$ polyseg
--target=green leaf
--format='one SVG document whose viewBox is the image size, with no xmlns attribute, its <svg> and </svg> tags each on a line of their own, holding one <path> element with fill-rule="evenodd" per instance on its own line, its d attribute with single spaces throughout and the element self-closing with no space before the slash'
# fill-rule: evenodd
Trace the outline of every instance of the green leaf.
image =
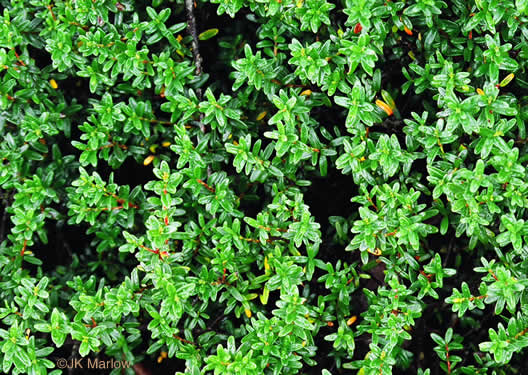
<svg viewBox="0 0 528 375">
<path fill-rule="evenodd" d="M 206 40 L 207 40 L 217 35 L 219 31 L 217 28 L 212 28 L 214 29 L 209 29 L 199 34 L 198 38 L 203 41 Z"/>
</svg>

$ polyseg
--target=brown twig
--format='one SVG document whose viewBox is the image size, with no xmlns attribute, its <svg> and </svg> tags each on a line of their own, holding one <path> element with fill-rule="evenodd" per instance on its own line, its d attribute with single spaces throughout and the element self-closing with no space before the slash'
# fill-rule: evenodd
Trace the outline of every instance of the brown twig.
<svg viewBox="0 0 528 375">
<path fill-rule="evenodd" d="M 201 78 L 202 72 L 202 58 L 199 51 L 199 45 L 197 31 L 196 26 L 196 22 L 193 10 L 194 3 L 193 0 L 185 0 L 185 3 L 187 14 L 188 31 L 192 38 L 192 48 L 193 58 L 196 68 L 196 75 Z M 202 97 L 202 92 L 200 87 L 196 91 L 198 100 L 201 101 Z M 200 118 L 200 128 L 203 133 L 205 133 L 205 126 Z"/>
<path fill-rule="evenodd" d="M 198 37 L 196 25 L 196 20 L 194 15 L 193 8 L 195 4 L 193 0 L 185 0 L 185 4 L 187 15 L 188 31 L 192 38 L 192 48 L 193 58 L 196 68 L 196 75 L 200 78 L 202 75 L 202 58 L 200 54 L 199 47 Z M 203 113 L 200 113 L 199 124 L 200 129 L 204 135 L 206 131 L 203 121 L 204 117 Z M 201 88 L 197 88 L 196 92 L 198 101 L 202 101 L 202 92 Z M 209 165 L 207 168 L 207 174 L 209 177 L 212 173 L 211 168 Z"/>
<path fill-rule="evenodd" d="M 192 51 L 194 60 L 196 67 L 196 74 L 201 77 L 202 71 L 202 59 L 199 50 L 198 37 L 196 27 L 196 23 L 193 10 L 194 3 L 193 0 L 185 0 L 185 2 L 187 13 L 188 30 L 192 37 Z"/>
<path fill-rule="evenodd" d="M 186 344 L 190 344 L 194 346 L 196 346 L 196 344 L 195 343 L 182 338 L 179 336 L 175 334 L 173 334 L 173 337 L 178 340 Z"/>
<path fill-rule="evenodd" d="M 57 19 L 52 9 L 53 5 L 48 5 L 45 7 L 49 10 L 54 21 L 57 21 Z"/>
<path fill-rule="evenodd" d="M 213 193 L 215 193 L 215 189 L 200 179 L 195 180 L 202 185 L 208 190 Z"/>
</svg>

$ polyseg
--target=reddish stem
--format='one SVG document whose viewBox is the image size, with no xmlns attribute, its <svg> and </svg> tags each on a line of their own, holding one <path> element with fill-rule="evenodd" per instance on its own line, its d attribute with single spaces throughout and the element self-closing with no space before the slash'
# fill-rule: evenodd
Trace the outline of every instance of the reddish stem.
<svg viewBox="0 0 528 375">
<path fill-rule="evenodd" d="M 448 374 L 451 374 L 451 363 L 449 359 L 449 350 L 447 342 L 445 345 L 446 353 L 446 357 L 448 372 Z"/>
<path fill-rule="evenodd" d="M 197 182 L 204 186 L 206 189 L 213 193 L 215 193 L 215 189 L 200 179 L 197 179 Z"/>
<path fill-rule="evenodd" d="M 25 239 L 23 243 L 23 247 L 20 253 L 20 256 L 23 257 L 27 246 L 27 240 Z"/>
</svg>

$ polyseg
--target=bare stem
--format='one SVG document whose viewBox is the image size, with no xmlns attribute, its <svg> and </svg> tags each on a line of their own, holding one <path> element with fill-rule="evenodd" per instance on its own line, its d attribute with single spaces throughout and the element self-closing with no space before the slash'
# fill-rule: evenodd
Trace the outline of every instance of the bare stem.
<svg viewBox="0 0 528 375">
<path fill-rule="evenodd" d="M 192 38 L 192 48 L 193 58 L 196 68 L 196 74 L 199 78 L 202 74 L 202 58 L 200 54 L 198 38 L 196 26 L 196 21 L 193 10 L 194 4 L 194 0 L 185 0 L 187 15 L 188 31 Z M 197 97 L 201 102 L 202 96 L 202 92 L 201 88 L 197 88 Z M 205 127 L 201 120 L 200 122 L 200 127 L 201 131 L 205 133 Z"/>
<path fill-rule="evenodd" d="M 185 0 L 185 3 L 187 14 L 188 31 L 192 37 L 192 49 L 193 57 L 196 68 L 196 74 L 199 78 L 202 74 L 202 58 L 200 54 L 199 47 L 198 36 L 196 26 L 196 21 L 193 10 L 194 6 L 194 0 Z M 203 113 L 201 113 L 200 116 L 199 126 L 202 133 L 206 132 L 204 123 L 203 122 Z M 202 97 L 202 92 L 201 88 L 197 88 L 196 92 L 198 100 L 201 101 Z M 207 175 L 210 176 L 212 172 L 209 165 L 207 168 Z"/>
</svg>

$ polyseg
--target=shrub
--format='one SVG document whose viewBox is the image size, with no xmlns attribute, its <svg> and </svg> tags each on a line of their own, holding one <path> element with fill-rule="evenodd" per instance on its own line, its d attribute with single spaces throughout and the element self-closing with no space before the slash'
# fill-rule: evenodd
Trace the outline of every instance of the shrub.
<svg viewBox="0 0 528 375">
<path fill-rule="evenodd" d="M 528 2 L 524 0 L 406 0 L 269 0 L 155 1 L 78 0 L 54 1 L 2 0 L 3 12 L 0 23 L 0 134 L 0 185 L 4 210 L 0 228 L 1 363 L 3 373 L 58 374 L 65 358 L 127 361 L 129 368 L 110 366 L 112 374 L 135 374 L 158 365 L 178 374 L 344 374 L 351 368 L 364 375 L 400 373 L 435 374 L 522 374 L 523 352 L 528 343 L 527 257 L 528 209 L 526 117 Z"/>
</svg>

